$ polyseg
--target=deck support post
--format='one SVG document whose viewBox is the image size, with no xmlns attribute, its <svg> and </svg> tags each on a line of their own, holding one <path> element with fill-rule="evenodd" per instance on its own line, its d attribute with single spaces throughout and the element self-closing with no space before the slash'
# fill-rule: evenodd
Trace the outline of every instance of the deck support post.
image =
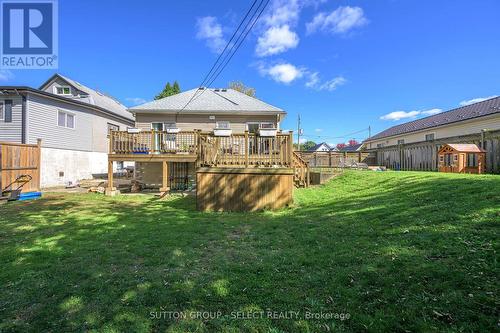
<svg viewBox="0 0 500 333">
<path fill-rule="evenodd" d="M 168 185 L 168 161 L 162 161 L 162 186 L 160 189 L 160 196 L 162 197 L 169 193 L 170 189 Z"/>
<path fill-rule="evenodd" d="M 108 185 L 105 191 L 105 194 L 109 196 L 113 196 L 117 194 L 116 188 L 113 185 L 113 161 L 108 159 Z"/>
</svg>

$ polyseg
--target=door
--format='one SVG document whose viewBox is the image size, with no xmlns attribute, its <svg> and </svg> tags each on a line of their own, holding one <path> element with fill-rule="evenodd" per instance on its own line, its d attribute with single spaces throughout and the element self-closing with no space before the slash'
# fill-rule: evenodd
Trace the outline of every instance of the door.
<svg viewBox="0 0 500 333">
<path fill-rule="evenodd" d="M 153 150 L 158 153 L 159 153 L 161 146 L 161 133 L 158 132 L 164 131 L 163 130 L 163 123 L 152 123 L 151 126 L 151 128 L 153 131 L 157 131 L 158 133 L 155 133 Z"/>
</svg>

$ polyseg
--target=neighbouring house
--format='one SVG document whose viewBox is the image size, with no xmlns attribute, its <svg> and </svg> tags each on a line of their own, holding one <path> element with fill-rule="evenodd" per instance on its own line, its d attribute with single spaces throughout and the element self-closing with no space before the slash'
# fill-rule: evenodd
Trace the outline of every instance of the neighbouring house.
<svg viewBox="0 0 500 333">
<path fill-rule="evenodd" d="M 375 164 L 399 170 L 438 170 L 438 151 L 444 144 L 475 144 L 485 151 L 485 172 L 500 173 L 500 97 L 495 97 L 484 101 L 461 107 L 431 116 L 394 126 L 371 137 L 363 142 L 363 147 L 375 155 Z"/>
<path fill-rule="evenodd" d="M 0 141 L 19 143 L 37 144 L 37 139 L 42 139 L 41 160 L 41 186 L 46 187 L 63 185 L 83 179 L 91 178 L 96 174 L 105 174 L 108 169 L 108 157 L 109 145 L 107 137 L 110 130 L 124 130 L 134 126 L 134 117 L 119 101 L 105 94 L 87 87 L 73 80 L 56 73 L 37 89 L 24 86 L 0 86 Z"/>
<path fill-rule="evenodd" d="M 438 166 L 440 172 L 465 173 L 469 173 L 480 174 L 484 173 L 484 169 L 485 151 L 477 146 L 476 144 L 445 144 L 438 152 L 439 159 Z"/>
<path fill-rule="evenodd" d="M 339 150 L 335 147 L 331 147 L 328 143 L 324 142 L 317 144 L 311 148 L 306 151 L 311 152 L 326 152 L 333 151 L 337 151 Z"/>
<path fill-rule="evenodd" d="M 338 150 L 340 152 L 348 153 L 357 152 L 361 150 L 362 148 L 362 144 L 360 143 L 361 144 L 347 145 Z"/>
<path fill-rule="evenodd" d="M 196 144 L 192 142 L 179 143 L 182 135 L 188 136 L 191 131 L 198 131 L 215 135 L 222 141 L 231 134 L 258 133 L 265 135 L 269 133 L 276 133 L 280 128 L 280 123 L 286 115 L 285 111 L 255 98 L 231 89 L 196 88 L 171 96 L 133 107 L 128 110 L 136 116 L 136 128 L 142 132 L 153 131 L 165 132 L 155 134 L 155 143 L 160 150 L 169 150 L 168 146 L 184 149 L 179 144 L 187 149 Z M 169 160 L 168 164 L 170 189 L 175 190 L 188 189 L 194 187 L 195 169 L 195 161 L 185 161 L 173 162 Z M 136 178 L 151 187 L 162 187 L 162 163 L 137 162 L 136 167 Z M 236 156 L 236 144 L 227 145 L 232 151 L 232 155 Z M 250 141 L 252 146 L 248 149 L 269 149 L 269 147 L 258 147 Z"/>
</svg>

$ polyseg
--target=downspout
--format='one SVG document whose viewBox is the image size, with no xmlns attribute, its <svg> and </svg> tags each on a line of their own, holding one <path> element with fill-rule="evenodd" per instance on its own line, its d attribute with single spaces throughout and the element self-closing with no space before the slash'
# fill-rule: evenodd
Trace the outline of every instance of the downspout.
<svg viewBox="0 0 500 333">
<path fill-rule="evenodd" d="M 21 136 L 21 142 L 22 144 L 26 144 L 27 142 L 26 138 L 27 126 L 27 120 L 26 99 L 27 101 L 26 95 L 22 94 L 21 93 L 22 101 L 22 117 Z"/>
</svg>

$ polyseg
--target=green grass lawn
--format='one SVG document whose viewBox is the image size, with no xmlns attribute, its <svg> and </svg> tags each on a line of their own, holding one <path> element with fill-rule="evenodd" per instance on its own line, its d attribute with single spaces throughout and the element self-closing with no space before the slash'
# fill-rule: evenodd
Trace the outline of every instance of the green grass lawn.
<svg viewBox="0 0 500 333">
<path fill-rule="evenodd" d="M 0 331 L 63 332 L 72 331 L 263 332 L 391 331 L 396 332 L 497 331 L 499 326 L 499 268 L 500 177 L 410 172 L 348 172 L 325 185 L 295 191 L 295 207 L 276 212 L 250 213 L 203 213 L 195 211 L 194 197 L 176 197 L 163 201 L 147 195 L 110 197 L 93 194 L 46 194 L 43 199 L 0 206 Z M 269 319 L 267 311 L 300 313 L 288 319 Z M 202 311 L 216 319 L 199 319 L 193 311 Z M 308 313 L 324 318 L 305 318 Z M 256 317 L 252 319 L 235 318 L 244 315 Z M 181 310 L 185 318 L 175 318 Z"/>
</svg>

